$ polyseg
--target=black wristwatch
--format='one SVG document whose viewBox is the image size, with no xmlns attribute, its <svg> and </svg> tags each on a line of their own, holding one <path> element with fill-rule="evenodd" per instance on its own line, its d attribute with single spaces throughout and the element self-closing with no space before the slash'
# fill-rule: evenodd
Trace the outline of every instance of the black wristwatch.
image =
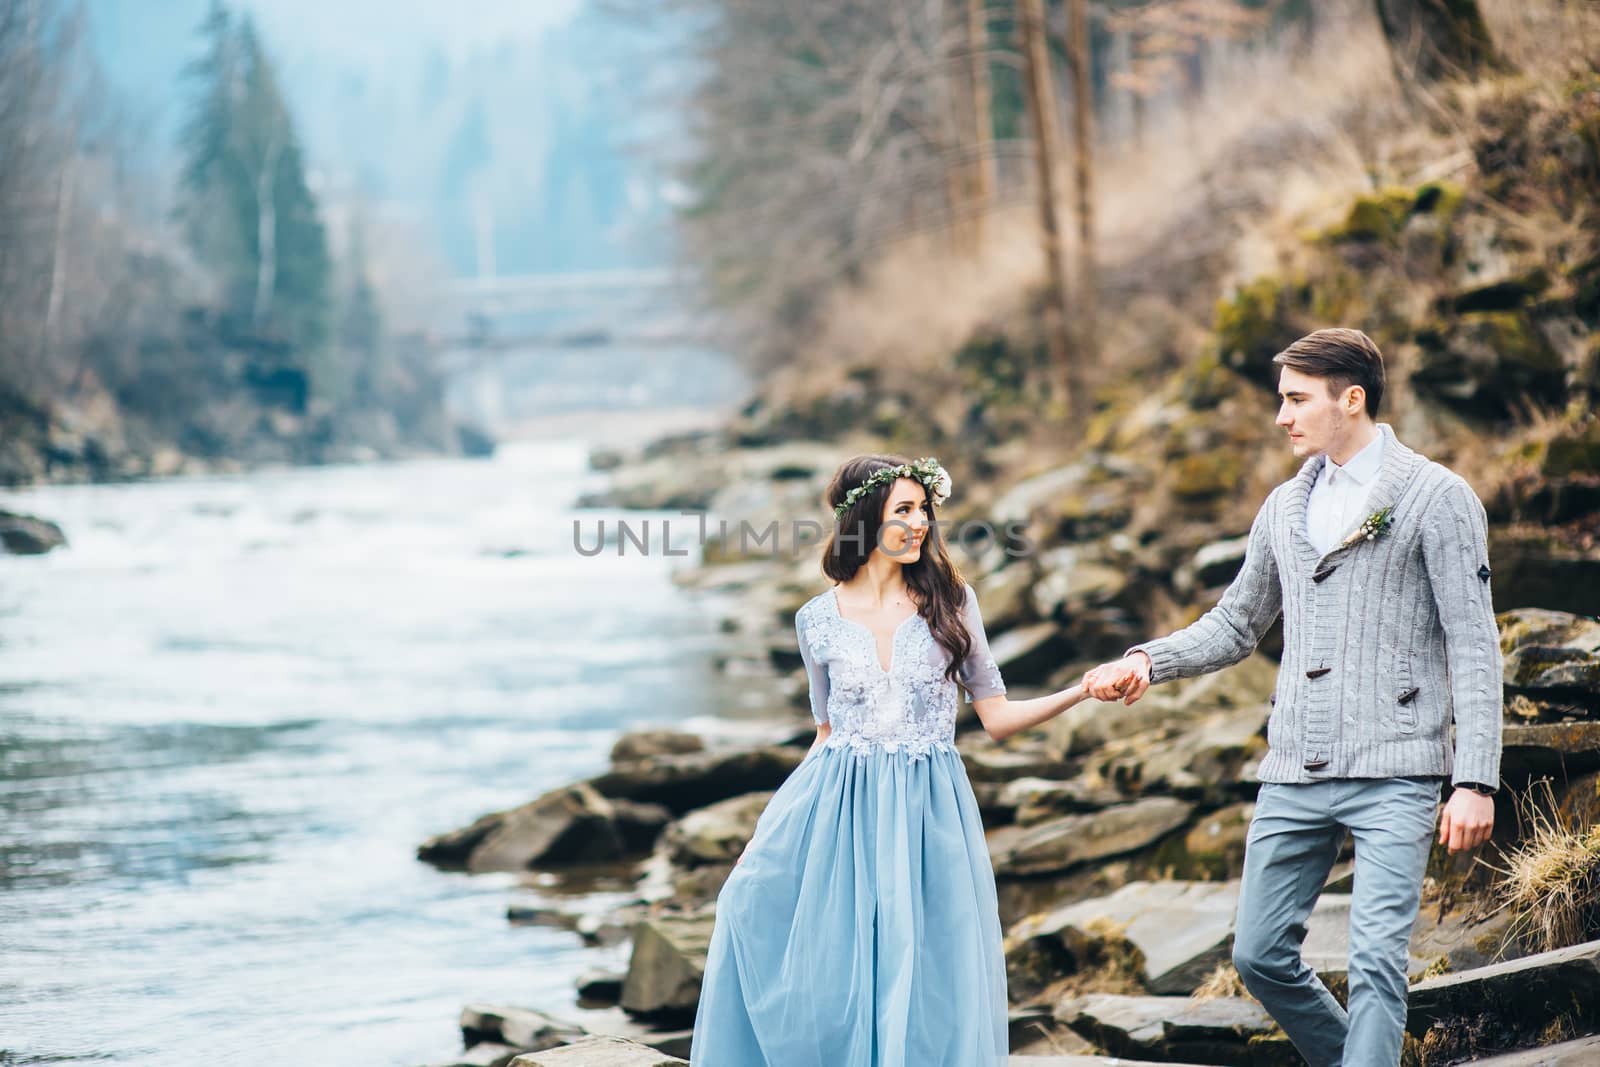
<svg viewBox="0 0 1600 1067">
<path fill-rule="evenodd" d="M 1457 788 L 1462 788 L 1469 789 L 1483 796 L 1493 796 L 1497 791 L 1495 788 L 1478 782 L 1465 781 L 1457 784 Z"/>
</svg>

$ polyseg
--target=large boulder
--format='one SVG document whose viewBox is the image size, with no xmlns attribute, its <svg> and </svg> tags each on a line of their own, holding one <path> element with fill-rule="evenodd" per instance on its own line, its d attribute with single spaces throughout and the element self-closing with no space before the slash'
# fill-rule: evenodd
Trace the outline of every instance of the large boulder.
<svg viewBox="0 0 1600 1067">
<path fill-rule="evenodd" d="M 714 926 L 714 915 L 708 912 L 697 915 L 663 915 L 640 922 L 634 929 L 632 953 L 620 1000 L 623 1009 L 634 1015 L 656 1017 L 693 1015 L 697 1007 L 710 939 Z"/>
<path fill-rule="evenodd" d="M 1125 590 L 1130 579 L 1127 569 L 1114 565 L 1092 546 L 1069 545 L 1051 549 L 1039 557 L 1040 578 L 1033 586 L 1031 593 L 1034 610 L 1040 617 L 1047 618 L 1076 614 L 1085 605 L 1113 600 Z"/>
<path fill-rule="evenodd" d="M 698 734 L 667 729 L 647 729 L 624 733 L 614 744 L 610 754 L 612 764 L 636 762 L 643 759 L 703 751 L 706 747 L 704 738 Z"/>
<path fill-rule="evenodd" d="M 1600 1062 L 1600 1034 L 1556 1044 L 1473 1060 L 1482 1067 L 1591 1067 Z"/>
<path fill-rule="evenodd" d="M 1087 814 L 1065 816 L 1026 827 L 1004 827 L 990 835 L 990 849 L 995 871 L 1000 876 L 1033 875 L 1065 871 L 1080 865 L 1145 848 L 1186 823 L 1193 809 L 1190 804 L 1171 797 L 1152 797 Z"/>
<path fill-rule="evenodd" d="M 1064 953 L 1074 969 L 1081 969 L 1098 953 L 1109 930 L 1138 950 L 1140 976 L 1148 991 L 1159 994 L 1187 994 L 1193 992 L 1218 965 L 1228 960 L 1238 896 L 1238 882 L 1216 883 L 1160 881 L 1130 883 L 1106 897 L 1079 902 L 1021 922 L 1008 934 L 1008 962 L 1042 948 L 1051 954 Z"/>
<path fill-rule="evenodd" d="M 1301 956 L 1305 963 L 1326 979 L 1343 981 L 1348 972 L 1350 915 L 1353 897 L 1350 893 L 1324 891 L 1318 899 L 1306 924 L 1306 934 L 1301 947 Z M 1413 948 L 1408 958 L 1408 975 L 1418 975 L 1426 969 L 1429 961 L 1419 958 Z M 1413 930 L 1413 945 L 1417 940 L 1418 929 Z M 1419 927 L 1426 926 L 1426 922 L 1419 922 Z"/>
<path fill-rule="evenodd" d="M 1582 1032 L 1600 1030 L 1600 940 L 1459 973 L 1428 979 L 1410 988 L 1406 1029 L 1425 1042 L 1431 1029 L 1446 1034 L 1471 1032 L 1495 1034 L 1503 1050 L 1529 1043 L 1559 1019 Z"/>
<path fill-rule="evenodd" d="M 1600 588 L 1600 551 L 1576 547 L 1560 536 L 1547 530 L 1523 526 L 1498 528 L 1490 539 L 1489 552 L 1496 606 L 1503 610 L 1519 608 L 1540 608 L 1583 614 L 1596 612 L 1595 590 Z"/>
<path fill-rule="evenodd" d="M 552 1048 L 581 1038 L 585 1034 L 581 1027 L 533 1009 L 479 1004 L 470 1004 L 462 1009 L 459 1022 L 464 1043 L 469 1046 L 487 1043 L 513 1047 L 525 1051 Z"/>
<path fill-rule="evenodd" d="M 958 745 L 969 780 L 974 783 L 1006 784 L 1022 778 L 1052 778 L 1065 774 L 1068 769 L 1066 764 L 1041 746 L 1015 743 L 1000 747 L 985 738 L 963 739 Z"/>
<path fill-rule="evenodd" d="M 1499 620 L 1505 686 L 1509 692 L 1541 703 L 1554 704 L 1589 713 L 1600 713 L 1600 621 L 1564 612 L 1528 608 L 1500 613 Z"/>
<path fill-rule="evenodd" d="M 746 793 L 777 789 L 806 756 L 806 751 L 798 747 L 767 745 L 753 748 L 718 749 L 657 757 L 615 766 L 611 770 L 591 780 L 592 787 L 603 796 L 663 805 L 677 815 Z"/>
<path fill-rule="evenodd" d="M 1226 806 L 1199 819 L 1184 837 L 1184 849 L 1191 869 L 1213 879 L 1236 877 L 1242 872 L 1244 851 L 1255 806 L 1252 801 Z"/>
<path fill-rule="evenodd" d="M 1249 539 L 1247 534 L 1206 544 L 1199 551 L 1173 574 L 1174 588 L 1182 595 L 1189 596 L 1200 590 L 1224 587 L 1237 575 L 1243 564 Z"/>
<path fill-rule="evenodd" d="M 1088 770 L 1125 793 L 1170 792 L 1193 798 L 1217 795 L 1224 800 L 1229 789 L 1236 793 L 1255 788 L 1247 784 L 1267 749 L 1263 733 L 1272 708 L 1266 702 L 1211 712 L 1182 725 L 1166 726 L 1108 743 L 1087 759 Z"/>
<path fill-rule="evenodd" d="M 1529 777 L 1578 775 L 1600 768 L 1600 720 L 1504 725 L 1502 732 L 1502 777 L 1511 782 L 1521 776 Z"/>
<path fill-rule="evenodd" d="M 1012 812 L 1017 826 L 1030 826 L 1064 815 L 1097 811 L 1122 802 L 1125 798 L 1108 786 L 1081 778 L 1059 779 L 1040 777 L 1018 777 L 999 786 L 997 807 Z"/>
<path fill-rule="evenodd" d="M 559 1048 L 517 1056 L 510 1067 L 687 1067 L 688 1061 L 658 1051 L 652 1048 L 623 1038 L 593 1035 Z"/>
<path fill-rule="evenodd" d="M 585 782 L 551 791 L 518 808 L 483 816 L 467 827 L 431 838 L 418 848 L 418 858 L 442 867 L 473 871 L 516 871 L 612 861 L 647 852 L 671 817 L 663 806 L 607 799 Z"/>
<path fill-rule="evenodd" d="M 774 793 L 765 791 L 731 798 L 690 813 L 673 822 L 662 836 L 661 844 L 672 863 L 690 868 L 708 864 L 732 863 L 737 859 L 752 836 L 757 822 Z"/>
<path fill-rule="evenodd" d="M 1420 331 L 1416 339 L 1421 353 L 1410 380 L 1416 390 L 1464 414 L 1495 419 L 1511 417 L 1513 400 L 1559 406 L 1565 404 L 1567 369 L 1562 358 L 1523 310 L 1467 313 L 1443 322 L 1436 327 Z"/>
<path fill-rule="evenodd" d="M 1064 1000 L 1055 1009 L 1056 1017 L 1115 1056 L 1162 1061 L 1182 1060 L 1187 1062 L 1223 1065 L 1289 1065 L 1303 1062 L 1280 1034 L 1274 1041 L 1275 1025 L 1261 1005 L 1242 998 L 1195 999 L 1174 997 L 1132 996 L 1099 993 Z"/>
<path fill-rule="evenodd" d="M 1010 686 L 1040 683 L 1071 656 L 1072 648 L 1055 622 L 1045 621 L 1016 628 L 990 637 L 990 649 L 1002 676 Z"/>
<path fill-rule="evenodd" d="M 66 539 L 60 527 L 53 522 L 32 516 L 0 510 L 0 549 L 9 553 L 22 555 L 43 554 L 66 544 Z"/>
</svg>

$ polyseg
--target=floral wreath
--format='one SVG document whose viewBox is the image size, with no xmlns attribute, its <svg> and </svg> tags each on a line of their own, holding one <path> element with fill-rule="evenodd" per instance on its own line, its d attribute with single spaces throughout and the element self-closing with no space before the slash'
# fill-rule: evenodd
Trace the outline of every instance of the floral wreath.
<svg viewBox="0 0 1600 1067">
<path fill-rule="evenodd" d="M 835 508 L 836 521 L 843 518 L 845 512 L 867 494 L 879 486 L 890 483 L 902 477 L 914 478 L 926 487 L 935 506 L 942 506 L 949 497 L 952 489 L 952 482 L 949 474 L 935 457 L 923 457 L 909 463 L 883 468 L 872 473 L 860 484 L 850 490 Z"/>
</svg>

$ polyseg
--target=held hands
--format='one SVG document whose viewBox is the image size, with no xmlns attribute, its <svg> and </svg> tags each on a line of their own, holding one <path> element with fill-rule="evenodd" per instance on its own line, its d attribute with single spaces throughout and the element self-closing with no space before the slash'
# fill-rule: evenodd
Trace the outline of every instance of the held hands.
<svg viewBox="0 0 1600 1067">
<path fill-rule="evenodd" d="M 1455 788 L 1445 805 L 1440 820 L 1438 844 L 1447 845 L 1449 852 L 1453 853 L 1475 848 L 1489 839 L 1494 823 L 1494 799 L 1466 788 Z"/>
<path fill-rule="evenodd" d="M 1107 701 L 1121 700 L 1127 705 L 1132 705 L 1146 693 L 1150 686 L 1151 661 L 1145 652 L 1136 652 L 1120 660 L 1094 668 L 1085 674 L 1082 684 L 1085 693 L 1096 700 Z"/>
</svg>

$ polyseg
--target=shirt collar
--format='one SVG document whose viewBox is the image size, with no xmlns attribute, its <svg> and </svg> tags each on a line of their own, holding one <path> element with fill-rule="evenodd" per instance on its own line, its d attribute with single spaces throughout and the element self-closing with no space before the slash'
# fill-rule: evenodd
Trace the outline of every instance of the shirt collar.
<svg viewBox="0 0 1600 1067">
<path fill-rule="evenodd" d="M 1336 469 L 1360 485 L 1367 485 L 1380 471 L 1384 442 L 1384 434 L 1380 431 L 1370 443 L 1343 465 L 1335 464 L 1329 457 L 1324 468 L 1324 477 L 1330 477 Z"/>
</svg>

